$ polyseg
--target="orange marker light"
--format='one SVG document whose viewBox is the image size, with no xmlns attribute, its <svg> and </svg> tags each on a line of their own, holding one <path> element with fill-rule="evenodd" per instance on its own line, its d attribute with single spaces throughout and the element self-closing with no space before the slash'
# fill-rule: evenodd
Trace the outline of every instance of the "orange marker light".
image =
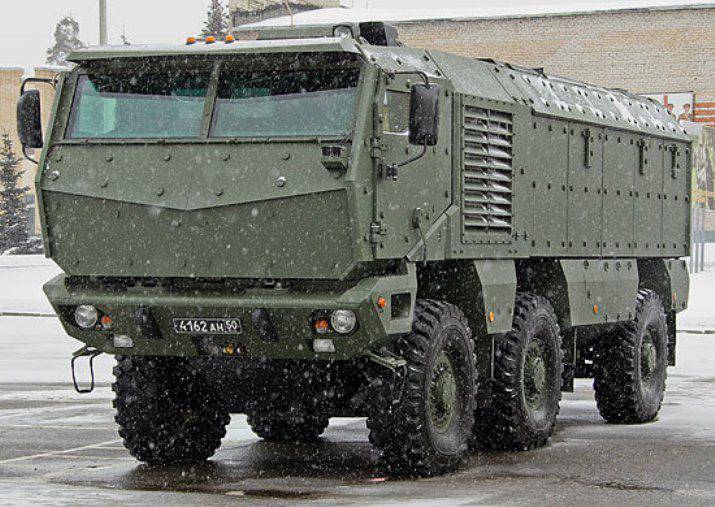
<svg viewBox="0 0 715 507">
<path fill-rule="evenodd" d="M 316 333 L 320 334 L 324 334 L 328 333 L 330 328 L 330 324 L 328 320 L 326 319 L 319 319 L 315 321 L 314 326 Z"/>
<path fill-rule="evenodd" d="M 599 306 L 597 304 L 593 306 L 593 310 L 594 314 L 598 314 L 599 310 Z"/>
<path fill-rule="evenodd" d="M 385 297 L 378 297 L 377 302 L 377 306 L 381 309 L 385 309 L 387 304 L 387 301 Z"/>
<path fill-rule="evenodd" d="M 109 329 L 113 326 L 113 322 L 112 318 L 108 315 L 103 315 L 100 320 L 101 326 L 105 329 Z"/>
<path fill-rule="evenodd" d="M 205 44 L 211 44 L 215 43 L 216 39 L 214 36 L 207 36 L 205 39 Z"/>
<path fill-rule="evenodd" d="M 224 347 L 224 352 L 228 355 L 234 355 L 235 353 L 235 349 L 233 345 L 231 344 L 229 344 Z"/>
<path fill-rule="evenodd" d="M 489 319 L 490 322 L 494 322 L 495 318 L 495 314 L 494 311 L 490 311 L 489 316 L 488 315 Z"/>
<path fill-rule="evenodd" d="M 235 42 L 235 37 L 232 35 L 227 35 L 224 41 L 227 45 L 228 44 Z"/>
<path fill-rule="evenodd" d="M 196 38 L 191 36 L 187 38 L 186 43 L 187 45 L 191 45 L 196 43 Z"/>
</svg>

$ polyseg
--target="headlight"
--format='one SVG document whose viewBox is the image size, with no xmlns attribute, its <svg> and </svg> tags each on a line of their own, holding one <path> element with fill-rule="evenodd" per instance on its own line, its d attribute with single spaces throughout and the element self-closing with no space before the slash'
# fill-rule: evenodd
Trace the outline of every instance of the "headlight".
<svg viewBox="0 0 715 507">
<path fill-rule="evenodd" d="M 93 327 L 96 325 L 98 318 L 98 311 L 94 306 L 90 305 L 79 305 L 75 310 L 74 315 L 74 319 L 78 326 L 84 329 L 88 329 Z"/>
<path fill-rule="evenodd" d="M 353 37 L 353 33 L 351 28 L 347 26 L 337 26 L 334 30 L 334 35 L 335 37 L 346 38 L 351 38 Z"/>
<path fill-rule="evenodd" d="M 336 332 L 340 334 L 348 334 L 355 330 L 357 322 L 356 314 L 350 310 L 335 310 L 331 316 L 331 325 Z"/>
</svg>

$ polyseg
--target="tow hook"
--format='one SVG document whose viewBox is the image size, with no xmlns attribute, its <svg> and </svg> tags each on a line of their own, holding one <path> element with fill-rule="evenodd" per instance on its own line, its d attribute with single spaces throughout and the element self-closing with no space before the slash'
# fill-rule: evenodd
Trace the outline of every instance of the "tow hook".
<svg viewBox="0 0 715 507">
<path fill-rule="evenodd" d="M 367 356 L 371 361 L 392 371 L 392 372 L 396 372 L 397 370 L 406 366 L 406 360 L 386 351 L 383 351 L 385 355 L 380 355 L 373 352 L 368 352 Z"/>
<path fill-rule="evenodd" d="M 99 350 L 88 346 L 84 346 L 73 353 L 71 360 L 71 371 L 74 388 L 78 394 L 87 394 L 93 392 L 95 385 L 95 378 L 93 364 L 94 359 L 103 352 Z M 75 361 L 81 357 L 89 357 L 90 383 L 88 388 L 80 388 L 80 387 L 76 379 L 75 368 Z"/>
<path fill-rule="evenodd" d="M 392 398 L 398 402 L 402 399 L 405 390 L 407 374 L 407 361 L 404 359 L 388 351 L 383 349 L 380 354 L 372 352 L 368 352 L 367 356 L 369 360 L 378 365 L 385 368 L 391 372 L 391 378 L 387 378 L 381 375 L 372 380 L 379 385 L 384 384 L 385 381 L 389 382 L 388 388 L 391 393 Z"/>
</svg>

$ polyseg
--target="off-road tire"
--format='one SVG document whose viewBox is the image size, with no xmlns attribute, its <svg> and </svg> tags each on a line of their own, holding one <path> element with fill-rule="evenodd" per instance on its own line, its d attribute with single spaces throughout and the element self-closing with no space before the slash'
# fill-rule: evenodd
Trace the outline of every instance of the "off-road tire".
<svg viewBox="0 0 715 507">
<path fill-rule="evenodd" d="M 649 422 L 657 417 L 664 396 L 667 373 L 668 347 L 667 321 L 661 300 L 656 293 L 650 290 L 642 290 L 638 293 L 634 320 L 619 324 L 615 329 L 601 337 L 594 346 L 594 386 L 596 402 L 601 416 L 610 423 L 623 423 L 632 424 Z M 652 363 L 644 356 L 643 347 L 653 343 L 656 355 Z"/>
<path fill-rule="evenodd" d="M 546 298 L 532 294 L 519 294 L 516 299 L 512 330 L 495 338 L 494 365 L 494 378 L 491 384 L 491 395 L 489 403 L 477 410 L 474 439 L 479 448 L 495 450 L 527 450 L 545 445 L 553 432 L 559 410 L 563 369 L 560 330 L 553 307 Z M 532 393 L 533 362 L 540 361 L 539 388 L 536 395 Z"/>
<path fill-rule="evenodd" d="M 188 360 L 177 358 L 126 356 L 117 356 L 117 365 L 113 370 L 116 380 L 112 386 L 115 396 L 113 404 L 116 410 L 115 420 L 119 426 L 119 434 L 123 439 L 124 445 L 135 458 L 153 465 L 192 464 L 203 462 L 214 454 L 226 432 L 230 417 L 213 390 L 206 385 L 203 379 Z"/>
<path fill-rule="evenodd" d="M 413 476 L 430 476 L 452 471 L 467 461 L 469 437 L 472 429 L 477 377 L 473 340 L 465 317 L 456 306 L 435 300 L 417 300 L 415 310 L 412 333 L 397 342 L 396 353 L 408 362 L 396 379 L 385 369 L 384 383 L 373 400 L 372 413 L 368 419 L 369 440 L 381 453 L 381 460 L 388 473 Z"/>
<path fill-rule="evenodd" d="M 293 414 L 284 414 L 272 413 L 264 414 L 258 413 L 248 414 L 248 423 L 255 434 L 264 440 L 273 441 L 316 441 L 329 425 L 329 419 L 321 415 Z"/>
</svg>

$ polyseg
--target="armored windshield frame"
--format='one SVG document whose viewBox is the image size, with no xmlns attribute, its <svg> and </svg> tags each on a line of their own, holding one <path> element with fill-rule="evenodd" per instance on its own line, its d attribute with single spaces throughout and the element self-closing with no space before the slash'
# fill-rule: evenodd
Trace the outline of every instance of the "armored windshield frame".
<svg viewBox="0 0 715 507">
<path fill-rule="evenodd" d="M 193 56 L 180 55 L 174 56 L 154 56 L 141 59 L 135 58 L 124 58 L 117 60 L 100 60 L 86 61 L 74 71 L 66 90 L 71 106 L 68 110 L 61 144 L 98 144 L 173 143 L 177 144 L 192 143 L 218 143 L 276 141 L 329 140 L 345 139 L 345 133 L 319 135 L 230 137 L 215 137 L 210 136 L 220 76 L 223 69 L 232 66 L 241 66 L 246 69 L 273 69 L 282 67 L 288 70 L 346 68 L 359 69 L 354 105 L 349 125 L 349 131 L 353 133 L 359 107 L 360 90 L 364 85 L 365 74 L 364 70 L 365 64 L 358 54 L 346 52 L 329 52 L 299 53 L 289 52 L 287 53 L 235 54 L 231 55 L 222 53 L 198 58 Z M 128 73 L 139 65 L 151 65 L 154 69 L 165 68 L 179 68 L 189 70 L 210 69 L 211 75 L 205 100 L 201 129 L 198 137 L 147 137 L 117 138 L 106 137 L 94 138 L 73 138 L 70 131 L 71 127 L 70 116 L 75 109 L 76 92 L 80 76 L 89 74 L 108 73 Z"/>
</svg>

